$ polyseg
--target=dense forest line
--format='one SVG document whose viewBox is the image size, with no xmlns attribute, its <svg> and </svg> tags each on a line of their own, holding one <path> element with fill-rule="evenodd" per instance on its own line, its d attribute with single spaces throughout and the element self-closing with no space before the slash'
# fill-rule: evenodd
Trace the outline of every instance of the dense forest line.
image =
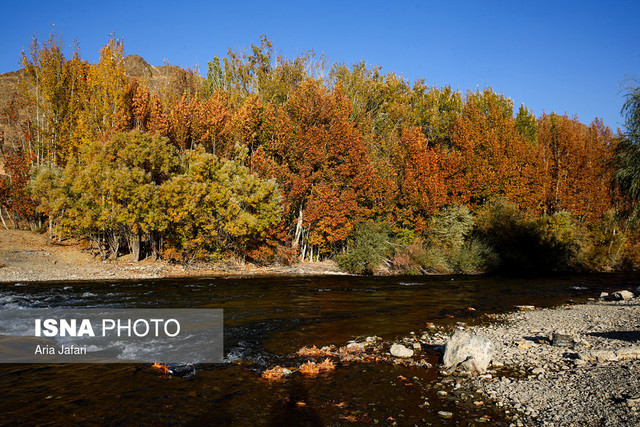
<svg viewBox="0 0 640 427">
<path fill-rule="evenodd" d="M 535 115 L 522 104 L 515 115 L 513 101 L 489 88 L 463 93 L 448 87 L 430 87 L 363 64 L 330 66 L 311 52 L 291 60 L 277 55 L 266 36 L 246 53 L 233 52 L 209 62 L 205 78 L 195 70 L 175 69 L 171 79 L 160 88 L 152 88 L 145 78 L 132 78 L 125 73 L 123 41 L 111 37 L 94 65 L 82 59 L 78 49 L 67 59 L 53 35 L 44 43 L 34 40 L 30 51 L 21 53 L 26 76 L 21 92 L 2 108 L 4 177 L 0 181 L 0 216 L 5 227 L 27 224 L 57 239 L 72 237 L 86 239 L 103 259 L 131 253 L 136 260 L 149 256 L 178 262 L 242 260 L 266 264 L 333 258 L 349 272 L 470 273 L 497 269 L 536 272 L 567 269 L 599 271 L 635 267 L 640 260 L 636 207 L 639 190 L 638 88 L 630 88 L 623 111 L 628 119 L 626 133 L 615 134 L 598 119 L 587 126 L 566 115 L 550 114 Z"/>
</svg>

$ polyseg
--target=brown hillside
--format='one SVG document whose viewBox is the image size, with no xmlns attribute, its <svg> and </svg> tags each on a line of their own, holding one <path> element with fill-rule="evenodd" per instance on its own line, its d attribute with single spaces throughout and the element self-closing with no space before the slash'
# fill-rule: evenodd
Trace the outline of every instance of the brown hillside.
<svg viewBox="0 0 640 427">
<path fill-rule="evenodd" d="M 145 83 L 152 92 L 159 92 L 166 88 L 175 77 L 178 72 L 183 70 L 181 68 L 173 65 L 153 66 L 147 63 L 143 58 L 138 55 L 129 55 L 124 58 L 125 72 L 129 77 L 136 78 Z"/>
</svg>

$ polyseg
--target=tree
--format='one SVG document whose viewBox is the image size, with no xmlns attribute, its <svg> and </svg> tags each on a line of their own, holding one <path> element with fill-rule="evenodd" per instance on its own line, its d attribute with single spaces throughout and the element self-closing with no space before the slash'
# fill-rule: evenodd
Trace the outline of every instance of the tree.
<svg viewBox="0 0 640 427">
<path fill-rule="evenodd" d="M 265 110 L 264 135 L 260 138 L 261 144 L 252 157 L 252 163 L 265 176 L 275 176 L 282 190 L 285 204 L 284 217 L 288 224 L 294 247 L 300 248 L 301 258 L 335 253 L 343 247 L 354 225 L 374 216 L 381 200 L 381 185 L 375 170 L 368 157 L 366 147 L 357 129 L 350 119 L 350 104 L 339 87 L 330 92 L 317 82 L 309 79 L 294 90 L 283 107 Z"/>
<path fill-rule="evenodd" d="M 537 130 L 536 117 L 528 108 L 521 104 L 521 105 L 515 119 L 515 124 L 516 128 L 520 134 L 525 140 L 531 144 L 535 144 L 537 141 Z"/>
<path fill-rule="evenodd" d="M 638 202 L 640 201 L 640 84 L 633 85 L 633 81 L 626 89 L 626 99 L 622 109 L 622 114 L 625 119 L 626 134 L 622 136 L 616 148 L 616 154 L 615 159 L 616 163 L 615 180 L 622 193 L 626 199 L 628 204 L 627 213 L 630 219 L 637 221 L 640 217 L 640 206 Z"/>
<path fill-rule="evenodd" d="M 125 94 L 129 86 L 124 70 L 124 42 L 112 35 L 107 44 L 101 48 L 99 62 L 91 66 L 87 75 L 87 84 L 88 92 L 84 100 L 80 121 L 80 134 L 84 144 L 88 144 L 113 132 L 126 129 L 126 124 L 131 118 L 121 116 L 126 112 L 125 105 Z"/>
<path fill-rule="evenodd" d="M 169 233 L 167 237 L 182 255 L 184 260 L 194 260 L 201 252 L 210 253 L 219 253 L 227 251 L 242 253 L 248 241 L 264 234 L 269 228 L 280 220 L 280 204 L 281 200 L 276 183 L 272 180 L 262 180 L 242 164 L 246 151 L 239 146 L 235 159 L 223 160 L 201 149 L 187 151 L 183 157 L 180 174 L 176 175 L 162 186 L 160 200 L 167 217 Z"/>
<path fill-rule="evenodd" d="M 21 61 L 29 77 L 30 85 L 23 86 L 24 92 L 35 107 L 35 123 L 36 137 L 34 151 L 36 164 L 63 165 L 78 150 L 78 124 L 82 106 L 85 102 L 86 92 L 86 77 L 88 70 L 88 64 L 80 58 L 77 43 L 72 59 L 67 60 L 60 49 L 61 42 L 52 33 L 48 40 L 40 44 L 34 36 L 29 54 L 22 52 Z"/>
<path fill-rule="evenodd" d="M 612 175 L 610 163 L 613 156 L 611 131 L 598 118 L 588 127 L 576 120 L 554 114 L 549 115 L 543 114 L 538 123 L 538 143 L 542 152 L 543 163 L 541 173 L 544 177 L 545 197 L 545 210 L 549 213 L 564 211 L 571 212 L 581 219 L 597 220 L 615 205 L 611 191 Z"/>
<path fill-rule="evenodd" d="M 527 208 L 536 208 L 542 189 L 536 173 L 539 155 L 536 147 L 526 142 L 516 127 L 516 121 L 513 116 L 513 104 L 511 100 L 488 89 L 468 93 L 462 114 L 456 121 L 453 131 L 452 146 L 454 154 L 450 156 L 450 190 L 456 203 L 466 204 L 470 206 L 481 205 L 498 198 L 517 200 Z"/>
<path fill-rule="evenodd" d="M 122 240 L 133 254 L 134 260 L 139 260 L 145 252 L 143 246 L 146 242 L 150 249 L 157 250 L 159 244 L 156 240 L 157 234 L 166 228 L 158 203 L 158 187 L 176 172 L 177 164 L 177 156 L 173 148 L 165 138 L 135 131 L 126 133 L 118 133 L 104 142 L 98 141 L 86 146 L 78 163 L 69 165 L 64 172 L 65 180 L 73 180 L 70 190 L 70 206 L 65 219 L 66 228 L 76 235 L 85 235 L 91 239 L 105 258 L 110 250 L 116 257 Z"/>
</svg>

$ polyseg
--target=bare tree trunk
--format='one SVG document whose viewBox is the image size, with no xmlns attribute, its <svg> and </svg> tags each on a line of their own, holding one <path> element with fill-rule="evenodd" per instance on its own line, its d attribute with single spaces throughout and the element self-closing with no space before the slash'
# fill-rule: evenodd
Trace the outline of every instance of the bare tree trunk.
<svg viewBox="0 0 640 427">
<path fill-rule="evenodd" d="M 0 218 L 6 230 L 9 230 L 9 228 L 8 228 L 4 218 L 2 214 L 2 208 L 0 205 Z"/>
<path fill-rule="evenodd" d="M 12 223 L 13 227 L 14 230 L 20 229 L 18 227 L 18 225 L 14 217 L 11 213 L 11 211 L 7 210 L 7 212 L 8 216 Z"/>
<path fill-rule="evenodd" d="M 111 231 L 107 237 L 108 244 L 111 251 L 115 260 L 117 260 L 119 252 L 119 248 L 121 243 L 121 238 L 117 231 Z"/>
<path fill-rule="evenodd" d="M 297 222 L 296 227 L 294 242 L 293 241 L 292 247 L 298 247 L 303 230 L 302 223 L 303 225 L 303 211 L 302 204 L 299 209 L 299 213 Z"/>
<path fill-rule="evenodd" d="M 162 242 L 163 244 L 161 233 L 153 231 L 148 234 L 148 238 L 149 238 L 152 255 L 153 260 L 155 261 L 161 258 L 160 254 L 162 247 Z"/>
<path fill-rule="evenodd" d="M 130 233 L 129 242 L 129 246 L 133 256 L 133 260 L 137 262 L 141 260 L 141 236 L 140 231 L 136 233 Z"/>
</svg>

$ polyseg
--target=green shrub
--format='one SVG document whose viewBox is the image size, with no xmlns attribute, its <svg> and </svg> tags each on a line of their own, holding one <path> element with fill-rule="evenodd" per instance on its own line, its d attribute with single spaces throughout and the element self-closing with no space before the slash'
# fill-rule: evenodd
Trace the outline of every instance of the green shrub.
<svg viewBox="0 0 640 427">
<path fill-rule="evenodd" d="M 623 230 L 615 211 L 612 210 L 605 213 L 601 219 L 593 224 L 589 227 L 590 237 L 585 255 L 587 268 L 591 270 L 600 271 L 608 271 L 622 267 L 627 261 L 627 252 L 626 248 L 628 240 L 627 234 Z"/>
<path fill-rule="evenodd" d="M 461 249 L 453 254 L 449 260 L 449 264 L 454 271 L 458 273 L 470 274 L 490 271 L 496 268 L 499 264 L 499 257 L 491 246 L 479 239 L 475 238 L 470 238 Z"/>
<path fill-rule="evenodd" d="M 363 223 L 357 224 L 354 228 L 347 250 L 336 257 L 339 266 L 345 271 L 356 274 L 372 274 L 373 270 L 381 264 L 385 258 L 389 257 L 392 253 L 390 241 L 390 231 L 387 225 L 369 220 Z"/>
<path fill-rule="evenodd" d="M 538 219 L 534 224 L 534 231 L 540 234 L 540 243 L 541 257 L 549 268 L 553 270 L 560 270 L 569 269 L 574 270 L 583 268 L 585 261 L 585 250 L 587 238 L 580 224 L 572 218 L 568 212 L 558 212 L 551 215 L 546 215 Z"/>
<path fill-rule="evenodd" d="M 445 252 L 455 252 L 461 249 L 465 243 L 465 239 L 471 234 L 474 226 L 474 218 L 467 206 L 457 205 L 443 208 L 438 215 L 433 218 L 431 226 L 428 232 L 428 235 L 431 246 L 439 248 Z"/>
<path fill-rule="evenodd" d="M 581 224 L 577 221 L 567 212 L 560 212 L 538 218 L 529 218 L 513 204 L 505 201 L 498 201 L 482 212 L 477 221 L 478 227 L 476 232 L 492 247 L 499 258 L 499 269 L 509 271 L 536 273 L 563 270 L 576 270 L 584 267 L 585 251 L 587 244 L 587 238 Z"/>
</svg>

